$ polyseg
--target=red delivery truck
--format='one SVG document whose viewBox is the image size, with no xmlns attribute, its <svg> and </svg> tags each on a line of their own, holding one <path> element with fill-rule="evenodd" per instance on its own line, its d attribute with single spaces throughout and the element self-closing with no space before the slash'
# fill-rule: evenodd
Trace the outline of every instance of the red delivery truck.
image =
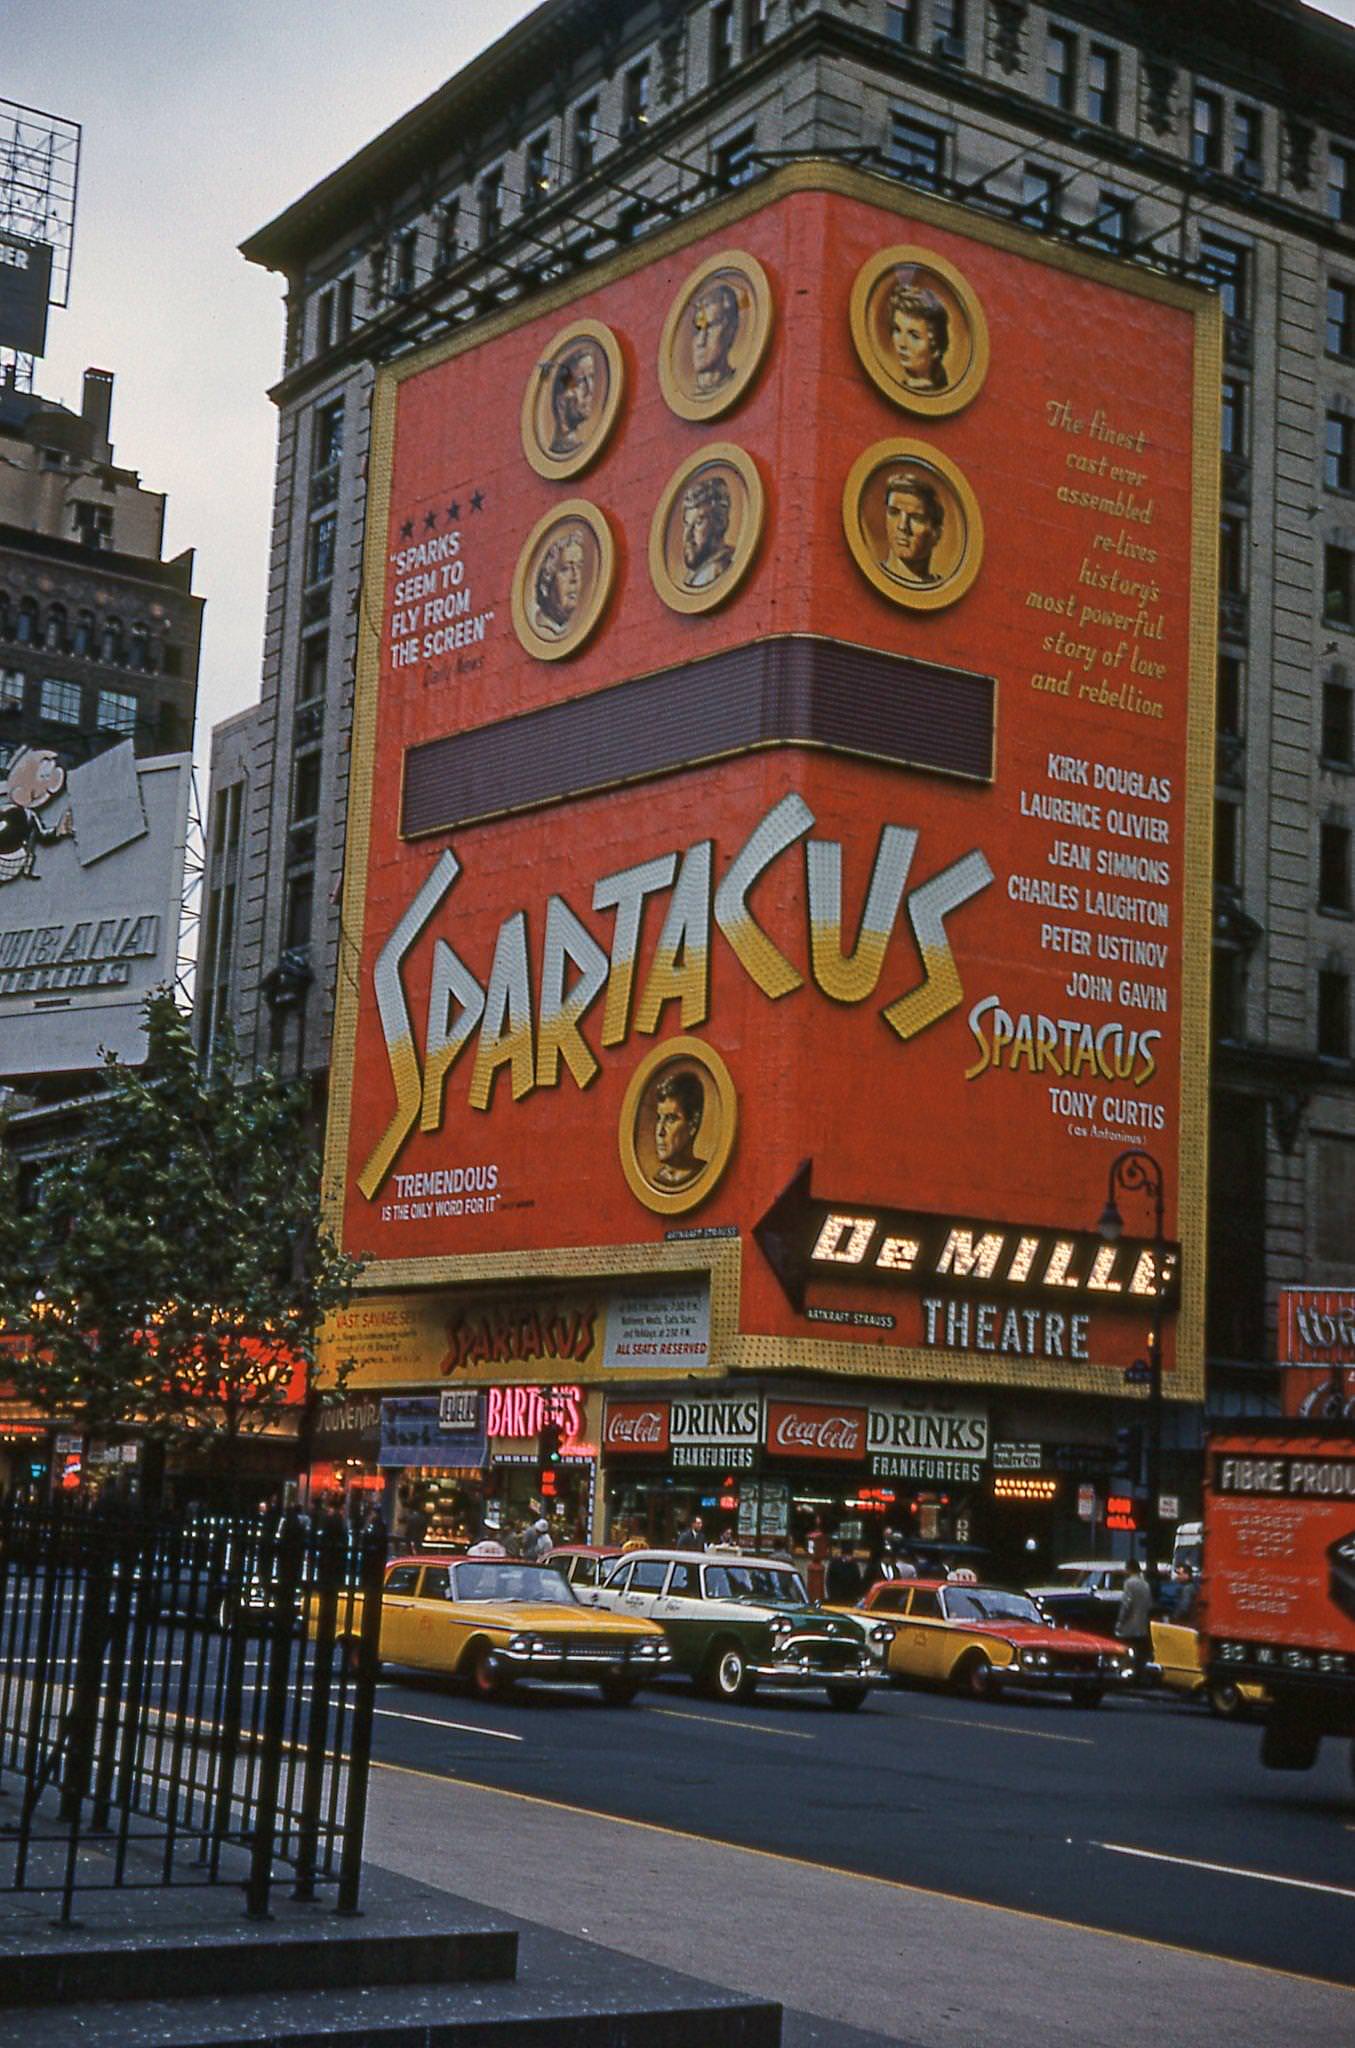
<svg viewBox="0 0 1355 2048">
<path fill-rule="evenodd" d="M 1355 1736 L 1355 1423 L 1299 1419 L 1232 1426 L 1209 1440 L 1206 1463 L 1202 1630 L 1208 1680 L 1261 1684 L 1268 1695 L 1261 1761 L 1273 1769 L 1302 1770 L 1313 1766 L 1323 1736 Z"/>
</svg>

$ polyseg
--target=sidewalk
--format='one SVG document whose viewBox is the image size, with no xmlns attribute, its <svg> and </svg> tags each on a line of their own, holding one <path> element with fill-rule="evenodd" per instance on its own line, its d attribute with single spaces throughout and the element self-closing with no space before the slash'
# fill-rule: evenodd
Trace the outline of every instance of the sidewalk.
<svg viewBox="0 0 1355 2048">
<path fill-rule="evenodd" d="M 779 1858 L 389 1765 L 373 1770 L 367 1838 L 368 1861 L 454 1890 L 494 1911 L 528 1919 L 752 1996 L 778 1998 L 786 2008 L 784 2048 L 853 2048 L 846 2027 L 907 2048 L 1043 2048 L 1062 2042 L 1144 2048 L 1191 2040 L 1224 2040 L 1233 2048 L 1324 2048 L 1355 2037 L 1355 1992 L 1302 1978 Z"/>
</svg>

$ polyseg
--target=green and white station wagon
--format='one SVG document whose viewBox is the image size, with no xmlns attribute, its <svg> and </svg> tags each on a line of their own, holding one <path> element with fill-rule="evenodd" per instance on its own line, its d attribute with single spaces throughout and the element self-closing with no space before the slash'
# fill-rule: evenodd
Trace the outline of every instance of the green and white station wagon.
<svg viewBox="0 0 1355 2048">
<path fill-rule="evenodd" d="M 688 1550 L 641 1550 L 621 1555 L 599 1589 L 581 1594 L 585 1600 L 659 1623 L 673 1651 L 673 1669 L 688 1675 L 704 1690 L 730 1701 L 750 1699 L 759 1685 L 825 1690 L 834 1709 L 855 1710 L 884 1678 L 884 1657 L 895 1630 L 886 1622 L 826 1612 L 810 1603 L 803 1579 L 790 1563 L 719 1548 L 705 1553 Z"/>
</svg>

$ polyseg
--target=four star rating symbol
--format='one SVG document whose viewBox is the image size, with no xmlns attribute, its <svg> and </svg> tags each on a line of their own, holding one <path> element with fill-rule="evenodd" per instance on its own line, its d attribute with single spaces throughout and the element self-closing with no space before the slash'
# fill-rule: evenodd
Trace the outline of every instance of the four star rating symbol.
<svg viewBox="0 0 1355 2048">
<path fill-rule="evenodd" d="M 425 512 L 423 516 L 423 530 L 430 533 L 437 530 L 441 515 L 435 507 Z M 445 517 L 449 523 L 454 524 L 460 520 L 462 513 L 462 505 L 460 499 L 454 499 L 446 506 Z M 469 503 L 471 512 L 477 513 L 485 509 L 486 497 L 484 492 L 477 488 L 472 492 Z M 400 528 L 400 539 L 407 541 L 413 539 L 416 521 L 410 517 L 402 522 Z"/>
</svg>

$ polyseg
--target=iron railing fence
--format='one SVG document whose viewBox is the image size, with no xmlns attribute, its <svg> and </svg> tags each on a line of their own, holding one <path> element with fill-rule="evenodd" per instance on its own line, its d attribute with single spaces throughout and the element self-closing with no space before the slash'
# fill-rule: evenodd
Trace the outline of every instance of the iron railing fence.
<svg viewBox="0 0 1355 2048">
<path fill-rule="evenodd" d="M 247 1913 L 264 1918 L 274 1881 L 288 1874 L 299 1899 L 333 1885 L 340 1912 L 358 1907 L 386 1543 L 384 1529 L 310 1528 L 301 1518 L 165 1520 L 123 1517 L 81 1507 L 38 1506 L 16 1499 L 0 1504 L 0 1891 L 60 1891 L 62 1920 L 69 1922 L 77 1889 L 245 1881 Z"/>
</svg>

